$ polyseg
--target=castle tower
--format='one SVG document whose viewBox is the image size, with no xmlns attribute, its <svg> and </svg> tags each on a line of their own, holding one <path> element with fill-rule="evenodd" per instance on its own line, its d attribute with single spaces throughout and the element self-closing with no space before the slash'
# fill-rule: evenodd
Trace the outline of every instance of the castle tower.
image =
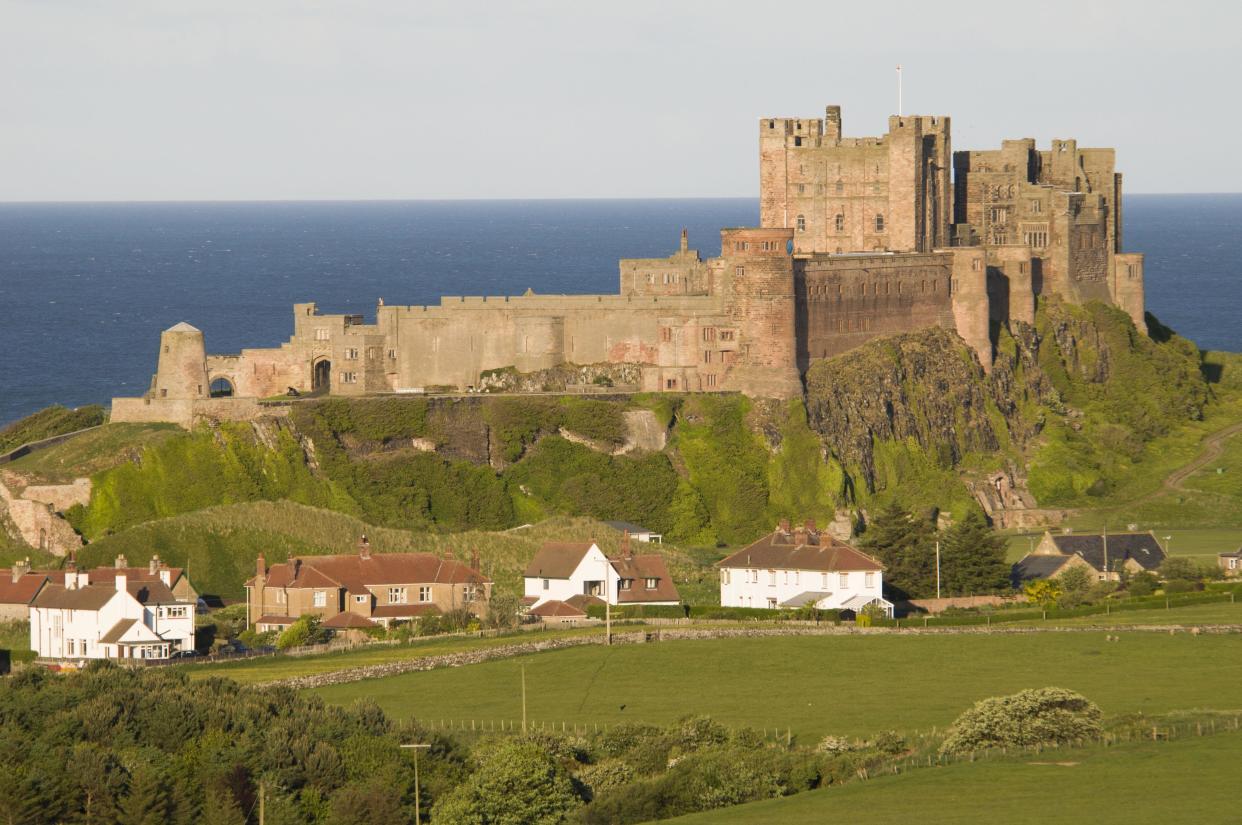
<svg viewBox="0 0 1242 825">
<path fill-rule="evenodd" d="M 796 359 L 794 275 L 791 251 L 793 230 L 781 228 L 734 228 L 722 230 L 721 272 L 729 293 L 728 310 L 731 322 L 738 331 L 740 348 L 722 389 L 739 390 L 749 396 L 787 398 L 799 395 L 802 389 Z"/>
<path fill-rule="evenodd" d="M 203 332 L 185 322 L 181 322 L 161 333 L 160 349 L 157 370 L 152 387 L 152 397 L 157 399 L 187 400 L 208 398 L 209 386 Z"/>
</svg>

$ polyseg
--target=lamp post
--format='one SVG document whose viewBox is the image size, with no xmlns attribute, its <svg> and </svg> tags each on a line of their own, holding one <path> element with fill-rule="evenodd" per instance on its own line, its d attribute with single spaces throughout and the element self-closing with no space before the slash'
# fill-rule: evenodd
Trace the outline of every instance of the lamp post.
<svg viewBox="0 0 1242 825">
<path fill-rule="evenodd" d="M 414 767 L 415 818 L 415 825 L 421 824 L 421 806 L 419 776 L 418 759 L 417 753 L 421 749 L 426 749 L 430 748 L 430 743 L 411 743 L 399 745 L 403 749 L 409 749 L 413 751 Z"/>
</svg>

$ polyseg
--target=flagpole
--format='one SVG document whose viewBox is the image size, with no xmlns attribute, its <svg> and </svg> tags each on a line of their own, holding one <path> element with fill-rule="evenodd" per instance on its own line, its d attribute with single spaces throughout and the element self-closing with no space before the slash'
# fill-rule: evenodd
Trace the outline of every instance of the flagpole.
<svg viewBox="0 0 1242 825">
<path fill-rule="evenodd" d="M 903 115 L 902 84 L 902 67 L 899 63 L 896 67 L 897 81 L 897 113 L 899 117 Z"/>
</svg>

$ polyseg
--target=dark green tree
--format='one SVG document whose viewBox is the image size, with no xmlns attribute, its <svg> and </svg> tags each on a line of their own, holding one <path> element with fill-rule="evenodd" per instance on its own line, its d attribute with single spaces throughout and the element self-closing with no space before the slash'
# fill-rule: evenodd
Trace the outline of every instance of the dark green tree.
<svg viewBox="0 0 1242 825">
<path fill-rule="evenodd" d="M 123 825 L 164 825 L 168 818 L 169 807 L 168 802 L 168 787 L 165 779 L 158 770 L 148 765 L 140 765 L 131 774 L 129 792 L 121 802 L 119 822 Z"/>
<path fill-rule="evenodd" d="M 201 818 L 197 821 L 203 825 L 245 825 L 246 819 L 239 805 L 233 795 L 225 788 L 209 788 L 206 793 Z"/>
<path fill-rule="evenodd" d="M 955 596 L 990 593 L 1010 590 L 1010 566 L 1006 559 L 1006 544 L 1003 538 L 990 528 L 982 514 L 972 510 L 941 535 L 941 587 L 943 595 Z"/>
<path fill-rule="evenodd" d="M 545 749 L 534 742 L 512 739 L 499 742 L 483 754 L 477 771 L 434 807 L 432 821 L 437 825 L 550 825 L 562 822 L 567 812 L 577 805 L 579 801 L 570 777 Z"/>
<path fill-rule="evenodd" d="M 877 558 L 884 566 L 884 582 L 890 593 L 898 598 L 921 598 L 935 595 L 935 536 L 930 520 L 913 516 L 894 500 L 880 511 L 868 525 L 860 543 L 864 550 Z"/>
</svg>

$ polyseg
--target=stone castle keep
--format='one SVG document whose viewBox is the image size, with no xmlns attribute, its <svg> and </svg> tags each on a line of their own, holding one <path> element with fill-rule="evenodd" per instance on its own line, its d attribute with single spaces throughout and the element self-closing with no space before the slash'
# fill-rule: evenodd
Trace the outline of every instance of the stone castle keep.
<svg viewBox="0 0 1242 825">
<path fill-rule="evenodd" d="M 321 315 L 313 303 L 294 305 L 294 335 L 278 349 L 245 349 L 235 355 L 207 355 L 202 332 L 183 322 L 162 333 L 157 370 L 146 396 L 113 399 L 113 421 L 173 421 L 188 425 L 198 417 L 247 417 L 258 399 L 295 391 L 349 395 L 481 389 L 496 370 L 527 374 L 569 365 L 615 368 L 630 377 L 629 388 L 650 391 L 737 391 L 760 397 L 792 397 L 802 392 L 801 375 L 812 359 L 835 356 L 876 337 L 938 325 L 954 329 L 989 370 L 995 330 L 1004 323 L 1033 323 L 1036 296 L 1054 296 L 1076 303 L 1097 299 L 1118 306 L 1144 330 L 1143 255 L 1121 252 L 1121 181 L 1111 149 L 1082 149 L 1072 140 L 1057 140 L 1045 151 L 1029 139 L 1005 141 L 999 150 L 951 152 L 949 117 L 890 116 L 888 133 L 879 137 L 844 137 L 840 107 L 828 106 L 823 119 L 764 118 L 759 122 L 760 227 L 722 229 L 720 255 L 703 259 L 682 232 L 680 248 L 668 258 L 622 260 L 617 294 L 444 297 L 433 306 L 378 306 L 374 324 L 357 315 Z"/>
</svg>

